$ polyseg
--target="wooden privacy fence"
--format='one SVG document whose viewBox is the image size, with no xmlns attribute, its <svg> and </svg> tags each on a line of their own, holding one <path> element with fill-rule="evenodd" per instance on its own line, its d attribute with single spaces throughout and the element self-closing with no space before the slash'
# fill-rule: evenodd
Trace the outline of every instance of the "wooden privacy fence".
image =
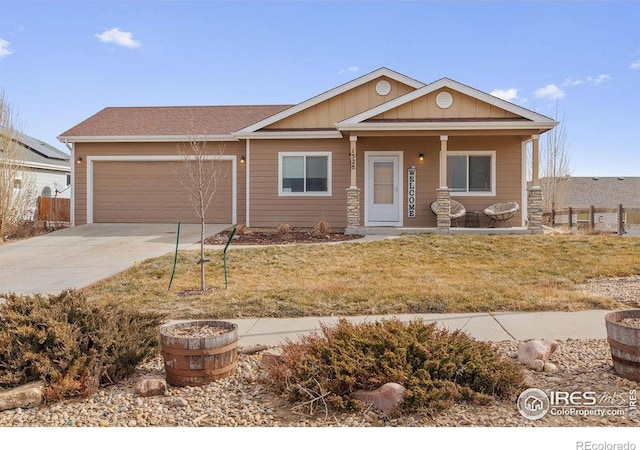
<svg viewBox="0 0 640 450">
<path fill-rule="evenodd" d="M 38 221 L 57 222 L 70 222 L 70 199 L 65 198 L 42 197 L 38 197 Z"/>
<path fill-rule="evenodd" d="M 594 206 L 582 207 L 570 207 L 554 210 L 550 213 L 545 214 L 548 223 L 553 227 L 566 227 L 570 230 L 587 230 L 590 232 L 599 231 L 616 233 L 620 235 L 624 234 L 626 230 L 633 229 L 640 230 L 640 208 L 624 208 L 621 203 L 615 207 L 598 207 Z"/>
</svg>

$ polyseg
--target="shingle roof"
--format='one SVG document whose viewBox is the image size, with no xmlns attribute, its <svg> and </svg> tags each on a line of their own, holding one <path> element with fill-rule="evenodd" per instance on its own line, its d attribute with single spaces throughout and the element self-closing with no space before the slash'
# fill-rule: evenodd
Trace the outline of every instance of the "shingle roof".
<svg viewBox="0 0 640 450">
<path fill-rule="evenodd" d="M 568 186 L 562 202 L 565 207 L 585 207 L 589 206 L 604 207 L 614 207 L 621 203 L 624 207 L 640 208 L 640 177 L 569 177 L 567 180 Z M 541 185 L 544 185 L 541 179 Z"/>
<path fill-rule="evenodd" d="M 232 133 L 292 106 L 293 105 L 237 105 L 235 106 L 178 106 L 156 107 L 107 107 L 79 124 L 61 134 L 59 138 L 83 136 L 183 136 L 191 134 L 193 129 L 199 135 L 217 136 L 228 135 Z"/>
</svg>

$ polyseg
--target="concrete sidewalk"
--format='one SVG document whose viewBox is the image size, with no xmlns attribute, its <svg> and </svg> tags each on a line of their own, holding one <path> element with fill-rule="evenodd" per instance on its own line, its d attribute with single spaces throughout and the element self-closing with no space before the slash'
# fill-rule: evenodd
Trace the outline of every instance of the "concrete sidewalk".
<svg viewBox="0 0 640 450">
<path fill-rule="evenodd" d="M 611 311 L 599 310 L 574 312 L 542 312 L 488 313 L 436 314 L 410 314 L 379 316 L 367 316 L 347 317 L 352 323 L 374 322 L 381 319 L 395 317 L 404 322 L 416 319 L 427 321 L 435 321 L 440 326 L 449 330 L 462 330 L 478 340 L 487 341 L 542 339 L 556 340 L 577 339 L 603 339 L 607 337 L 605 322 L 605 315 Z M 301 336 L 320 330 L 320 323 L 333 324 L 338 323 L 339 317 L 277 318 L 232 319 L 227 321 L 238 324 L 239 346 L 246 347 L 258 345 L 278 346 L 284 344 L 287 339 L 295 341 Z"/>
</svg>

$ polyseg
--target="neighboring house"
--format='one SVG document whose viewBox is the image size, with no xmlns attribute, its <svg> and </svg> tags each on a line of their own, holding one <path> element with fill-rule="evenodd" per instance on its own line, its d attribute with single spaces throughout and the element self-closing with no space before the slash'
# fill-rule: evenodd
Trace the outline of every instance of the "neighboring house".
<svg viewBox="0 0 640 450">
<path fill-rule="evenodd" d="M 20 159 L 17 163 L 26 170 L 18 172 L 14 184 L 16 189 L 21 188 L 22 184 L 28 177 L 32 177 L 35 190 L 35 195 L 33 207 L 30 216 L 34 217 L 36 210 L 36 198 L 40 196 L 64 198 L 70 198 L 71 191 L 70 187 L 71 179 L 70 155 L 44 142 L 17 131 L 12 131 L 13 139 L 20 147 L 19 151 Z M 0 158 L 4 157 L 4 149 L 0 148 Z"/>
<path fill-rule="evenodd" d="M 597 209 L 615 209 L 621 204 L 625 210 L 632 209 L 639 210 L 635 212 L 622 214 L 626 229 L 640 229 L 640 177 L 565 177 L 559 181 L 558 209 L 570 207 L 576 209 L 595 207 L 594 226 L 597 231 L 610 231 L 615 232 L 617 228 L 617 212 L 602 212 Z M 576 225 L 580 222 L 589 223 L 589 212 L 573 212 L 572 223 Z M 558 216 L 555 222 L 567 224 L 566 212 L 564 217 Z M 548 178 L 541 178 L 540 183 L 544 193 Z"/>
<path fill-rule="evenodd" d="M 213 223 L 242 223 L 254 227 L 271 227 L 281 223 L 307 227 L 323 217 L 334 227 L 363 232 L 369 226 L 449 228 L 447 209 L 451 197 L 463 203 L 468 211 L 480 211 L 481 225 L 488 224 L 481 211 L 495 202 L 517 201 L 522 207 L 512 222 L 517 227 L 539 228 L 541 213 L 538 182 L 528 195 L 526 179 L 526 143 L 532 142 L 534 164 L 531 169 L 537 181 L 538 137 L 558 124 L 547 117 L 447 78 L 426 84 L 384 67 L 295 105 L 160 107 L 108 107 L 58 136 L 71 149 L 73 162 L 72 214 L 75 225 L 98 222 L 159 222 L 196 221 L 185 189 L 176 181 L 175 168 L 181 164 L 177 146 L 186 143 L 194 124 L 200 140 L 206 141 L 214 155 L 224 143 L 224 160 L 230 171 L 225 183 L 219 187 L 207 220 Z M 446 220 L 438 220 L 427 206 L 439 197 L 442 205 L 441 214 Z M 532 216 L 527 218 L 527 203 L 533 201 Z"/>
</svg>

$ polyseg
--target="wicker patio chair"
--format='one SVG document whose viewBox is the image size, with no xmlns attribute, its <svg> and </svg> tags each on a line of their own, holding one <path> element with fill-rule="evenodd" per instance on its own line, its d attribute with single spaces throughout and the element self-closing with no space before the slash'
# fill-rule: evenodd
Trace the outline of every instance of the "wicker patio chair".
<svg viewBox="0 0 640 450">
<path fill-rule="evenodd" d="M 517 202 L 501 202 L 499 203 L 495 203 L 483 210 L 484 214 L 490 219 L 488 226 L 490 228 L 495 227 L 496 222 L 503 222 L 504 227 L 511 226 L 510 219 L 513 218 L 519 209 L 519 206 Z"/>
<path fill-rule="evenodd" d="M 456 226 L 459 226 L 458 219 L 464 217 L 466 213 L 465 207 L 459 202 L 455 200 L 450 200 L 450 212 L 449 216 L 450 220 L 456 224 Z M 433 213 L 437 216 L 438 211 L 437 202 L 436 200 L 430 204 L 430 208 Z"/>
</svg>

